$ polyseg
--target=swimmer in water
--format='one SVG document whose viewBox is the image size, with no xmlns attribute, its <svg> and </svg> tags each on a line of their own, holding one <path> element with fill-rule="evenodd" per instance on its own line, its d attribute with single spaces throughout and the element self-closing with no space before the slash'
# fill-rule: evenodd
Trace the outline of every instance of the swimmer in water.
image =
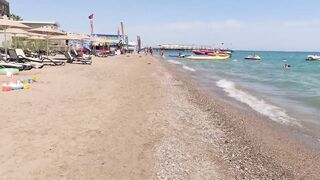
<svg viewBox="0 0 320 180">
<path fill-rule="evenodd" d="M 283 69 L 286 70 L 290 68 L 292 66 L 288 64 L 284 64 Z"/>
</svg>

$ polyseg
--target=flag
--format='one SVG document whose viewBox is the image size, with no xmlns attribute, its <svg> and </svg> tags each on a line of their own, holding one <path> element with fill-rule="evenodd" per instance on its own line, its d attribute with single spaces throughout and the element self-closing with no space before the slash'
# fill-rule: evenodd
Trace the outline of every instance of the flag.
<svg viewBox="0 0 320 180">
<path fill-rule="evenodd" d="M 141 37 L 139 36 L 137 36 L 137 41 L 138 43 L 137 48 L 139 52 L 141 49 Z"/>
<path fill-rule="evenodd" d="M 94 26 L 93 22 L 94 14 L 92 14 L 88 17 L 90 20 L 90 25 L 91 31 L 91 35 L 93 35 L 94 30 Z"/>
<path fill-rule="evenodd" d="M 121 26 L 121 30 L 123 37 L 125 34 L 124 30 L 124 26 L 123 22 L 120 23 Z"/>
</svg>

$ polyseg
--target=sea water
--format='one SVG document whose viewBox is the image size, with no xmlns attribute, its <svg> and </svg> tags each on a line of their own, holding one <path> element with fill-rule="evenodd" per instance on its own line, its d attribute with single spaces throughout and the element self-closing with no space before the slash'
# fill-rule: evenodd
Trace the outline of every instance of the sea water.
<svg viewBox="0 0 320 180">
<path fill-rule="evenodd" d="M 235 51 L 230 59 L 226 61 L 192 61 L 182 58 L 173 58 L 168 56 L 173 55 L 177 55 L 180 51 L 166 51 L 164 59 L 169 63 L 189 73 L 201 84 L 218 88 L 228 97 L 233 99 L 238 102 L 278 123 L 295 126 L 302 127 L 306 126 L 314 130 L 320 130 L 320 62 L 311 62 L 305 60 L 308 55 L 317 53 L 299 52 L 269 52 L 247 51 Z M 245 57 L 256 53 L 262 57 L 262 61 L 244 60 Z M 283 68 L 284 64 L 288 64 L 291 66 L 288 70 Z M 190 52 L 181 52 L 184 54 L 193 54 Z"/>
</svg>

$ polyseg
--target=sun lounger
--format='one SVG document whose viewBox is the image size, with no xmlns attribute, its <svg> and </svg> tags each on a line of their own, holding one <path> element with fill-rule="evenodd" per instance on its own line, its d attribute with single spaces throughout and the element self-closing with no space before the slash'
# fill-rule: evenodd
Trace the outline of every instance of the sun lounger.
<svg viewBox="0 0 320 180">
<path fill-rule="evenodd" d="M 67 63 L 74 63 L 74 62 L 78 63 L 91 65 L 92 63 L 92 61 L 90 60 L 85 60 L 87 59 L 73 57 L 70 52 L 71 51 L 67 51 L 64 53 L 67 60 Z"/>
<path fill-rule="evenodd" d="M 43 68 L 44 64 L 43 64 L 39 62 L 32 61 L 29 59 L 23 58 L 22 56 L 18 56 L 15 50 L 13 49 L 9 49 L 8 52 L 10 56 L 9 61 L 17 63 L 21 63 L 23 64 L 30 65 L 34 68 L 40 69 Z"/>
<path fill-rule="evenodd" d="M 6 62 L 3 56 L 1 54 L 0 56 L 0 68 L 15 68 L 21 70 L 19 71 L 27 70 L 31 70 L 32 68 L 32 66 L 28 64 L 20 63 Z"/>
<path fill-rule="evenodd" d="M 5 61 L 0 61 L 0 68 L 15 68 L 21 70 L 19 71 L 25 70 L 25 69 L 24 65 L 11 63 L 3 62 Z"/>
<path fill-rule="evenodd" d="M 91 60 L 93 58 L 90 56 L 86 56 L 84 55 L 83 57 L 78 54 L 76 50 L 73 49 L 71 53 L 70 54 L 71 56 L 75 58 L 87 60 Z"/>
<path fill-rule="evenodd" d="M 22 49 L 15 49 L 15 51 L 18 57 L 24 59 L 28 61 L 34 62 L 41 63 L 45 65 L 54 65 L 56 66 L 65 65 L 65 62 L 61 60 L 55 60 L 50 58 L 44 57 L 40 58 L 42 59 L 37 58 L 27 57 Z"/>
</svg>

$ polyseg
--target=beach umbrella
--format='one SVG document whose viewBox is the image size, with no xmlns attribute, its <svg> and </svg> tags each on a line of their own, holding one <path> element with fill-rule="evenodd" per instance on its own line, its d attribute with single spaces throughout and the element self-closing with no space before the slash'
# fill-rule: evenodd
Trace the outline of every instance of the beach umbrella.
<svg viewBox="0 0 320 180">
<path fill-rule="evenodd" d="M 62 35 L 66 34 L 65 33 L 57 29 L 52 26 L 45 26 L 37 28 L 36 28 L 29 30 L 29 32 L 33 32 L 35 33 L 42 34 L 46 35 L 47 45 L 47 58 L 49 55 L 49 40 L 50 36 Z"/>
<path fill-rule="evenodd" d="M 0 29 L 3 30 L 5 39 L 5 54 L 7 55 L 7 47 L 8 49 L 7 44 L 7 29 L 12 28 L 31 29 L 30 28 L 30 27 L 23 24 L 17 21 L 10 20 L 7 16 L 4 16 L 0 17 Z M 5 57 L 5 61 L 7 58 L 7 56 L 6 56 Z"/>
<path fill-rule="evenodd" d="M 37 42 L 40 40 L 46 40 L 45 35 L 34 33 L 30 33 L 30 31 L 28 35 L 29 35 L 28 39 L 30 40 L 34 40 L 35 42 L 35 44 L 34 44 L 36 51 L 38 48 Z"/>
<path fill-rule="evenodd" d="M 28 32 L 28 34 L 29 38 L 27 39 L 38 40 L 46 40 L 45 35 L 36 33 Z"/>
<path fill-rule="evenodd" d="M 26 34 L 18 34 L 14 35 L 14 36 L 16 40 L 16 46 L 14 47 L 18 48 L 18 43 L 19 45 L 21 38 L 23 40 L 28 38 L 30 37 Z"/>
<path fill-rule="evenodd" d="M 17 28 L 8 28 L 7 30 L 6 28 L 6 33 L 8 34 L 12 34 L 17 40 L 16 44 L 16 48 L 18 46 L 18 42 L 19 38 L 26 38 L 29 36 L 27 35 L 29 32 L 23 29 Z M 0 31 L 2 33 L 4 33 L 3 29 L 2 31 Z"/>
<path fill-rule="evenodd" d="M 81 35 L 73 33 L 68 33 L 64 35 L 53 36 L 48 39 L 52 40 L 80 40 L 84 39 Z"/>
</svg>

